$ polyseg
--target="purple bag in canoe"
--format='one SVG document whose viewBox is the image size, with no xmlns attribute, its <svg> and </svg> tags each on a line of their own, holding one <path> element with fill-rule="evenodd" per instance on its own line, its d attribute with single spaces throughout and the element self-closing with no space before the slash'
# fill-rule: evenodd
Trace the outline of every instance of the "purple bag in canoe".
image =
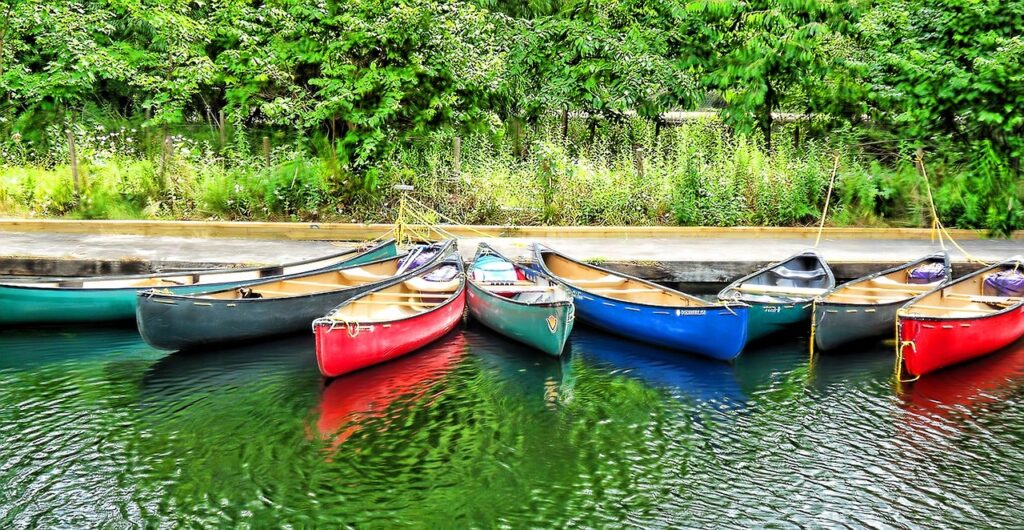
<svg viewBox="0 0 1024 530">
<path fill-rule="evenodd" d="M 928 263 L 910 270 L 908 274 L 908 283 L 913 284 L 926 284 L 939 282 L 945 279 L 945 266 L 941 263 Z"/>
<path fill-rule="evenodd" d="M 1024 273 L 1013 270 L 1000 272 L 987 276 L 984 281 L 986 294 L 992 293 L 998 296 L 1024 296 Z"/>
</svg>

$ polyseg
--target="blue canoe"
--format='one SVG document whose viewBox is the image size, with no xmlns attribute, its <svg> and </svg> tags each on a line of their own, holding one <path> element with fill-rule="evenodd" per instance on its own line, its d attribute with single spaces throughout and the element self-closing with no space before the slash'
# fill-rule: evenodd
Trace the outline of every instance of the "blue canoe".
<svg viewBox="0 0 1024 530">
<path fill-rule="evenodd" d="M 742 304 L 713 303 L 654 283 L 575 260 L 546 247 L 534 245 L 534 270 L 565 285 L 572 294 L 576 305 L 576 316 L 588 324 L 625 337 L 665 347 L 694 353 L 718 360 L 732 360 L 740 354 L 747 339 L 747 308 Z"/>
</svg>

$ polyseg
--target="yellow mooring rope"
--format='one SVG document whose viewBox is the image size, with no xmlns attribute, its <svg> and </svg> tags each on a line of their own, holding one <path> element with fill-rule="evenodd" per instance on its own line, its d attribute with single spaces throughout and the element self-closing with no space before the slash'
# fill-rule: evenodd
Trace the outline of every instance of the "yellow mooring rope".
<svg viewBox="0 0 1024 530">
<path fill-rule="evenodd" d="M 825 203 L 823 209 L 820 220 L 819 227 L 815 243 L 815 249 L 819 244 L 821 239 L 833 189 L 837 174 L 840 158 L 838 154 L 834 158 L 834 166 L 831 175 Z"/>
<path fill-rule="evenodd" d="M 957 243 L 949 232 L 943 225 L 939 219 L 934 202 L 929 179 L 924 162 L 922 149 L 918 149 L 914 159 L 925 184 L 932 220 L 932 226 L 933 234 L 937 234 L 941 245 L 944 251 L 946 249 L 943 239 L 943 233 L 946 239 L 965 256 L 968 261 L 972 261 L 987 266 L 990 264 L 973 256 Z"/>
<path fill-rule="evenodd" d="M 896 347 L 896 363 L 894 369 L 896 386 L 898 392 L 900 389 L 900 385 L 918 380 L 920 375 L 908 380 L 904 380 L 902 376 L 904 361 L 904 357 L 903 353 L 906 347 L 910 346 L 916 354 L 916 345 L 913 340 L 903 340 L 901 336 L 900 327 L 900 317 L 902 313 L 902 309 L 898 309 L 896 314 L 895 325 Z"/>
</svg>

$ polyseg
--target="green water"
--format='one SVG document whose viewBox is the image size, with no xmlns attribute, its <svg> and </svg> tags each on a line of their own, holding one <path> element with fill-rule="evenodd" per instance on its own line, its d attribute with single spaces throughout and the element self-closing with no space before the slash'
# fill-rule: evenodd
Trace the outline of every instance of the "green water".
<svg viewBox="0 0 1024 530">
<path fill-rule="evenodd" d="M 984 527 L 1021 525 L 1024 487 L 1024 344 L 982 361 L 936 375 L 899 391 L 893 384 L 891 351 L 885 347 L 822 356 L 809 365 L 806 338 L 746 352 L 733 366 L 649 348 L 578 327 L 566 359 L 541 356 L 470 325 L 415 356 L 326 383 L 317 374 L 310 336 L 200 354 L 165 354 L 145 347 L 133 330 L 0 332 L 0 528 L 189 526 L 198 527 L 478 526 L 869 527 Z"/>
</svg>

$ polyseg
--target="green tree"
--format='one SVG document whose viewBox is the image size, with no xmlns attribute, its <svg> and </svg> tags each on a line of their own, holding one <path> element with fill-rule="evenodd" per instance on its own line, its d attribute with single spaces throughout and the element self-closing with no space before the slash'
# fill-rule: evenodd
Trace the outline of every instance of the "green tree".
<svg viewBox="0 0 1024 530">
<path fill-rule="evenodd" d="M 1024 153 L 1024 35 L 1024 3 L 989 0 L 891 0 L 878 5 L 865 22 L 880 58 L 873 73 L 874 102 L 884 119 L 903 136 L 930 147 L 943 148 L 948 145 L 960 152 L 958 157 L 969 161 L 964 170 L 944 182 L 937 199 L 951 222 L 963 227 L 984 227 L 1002 233 L 1024 225 L 1024 187 L 1021 183 L 1021 158 Z"/>
<path fill-rule="evenodd" d="M 839 101 L 855 101 L 859 95 L 853 74 L 856 66 L 837 44 L 855 40 L 854 29 L 857 12 L 852 3 L 841 0 L 698 0 L 688 4 L 689 10 L 702 16 L 707 24 L 699 31 L 707 44 L 705 54 L 694 58 L 704 72 L 706 86 L 720 90 L 726 103 L 722 117 L 737 130 L 743 132 L 760 131 L 770 150 L 774 111 L 783 107 L 788 93 L 798 91 L 805 95 L 804 106 L 807 111 L 844 110 L 859 114 L 857 106 L 838 105 Z"/>
</svg>

